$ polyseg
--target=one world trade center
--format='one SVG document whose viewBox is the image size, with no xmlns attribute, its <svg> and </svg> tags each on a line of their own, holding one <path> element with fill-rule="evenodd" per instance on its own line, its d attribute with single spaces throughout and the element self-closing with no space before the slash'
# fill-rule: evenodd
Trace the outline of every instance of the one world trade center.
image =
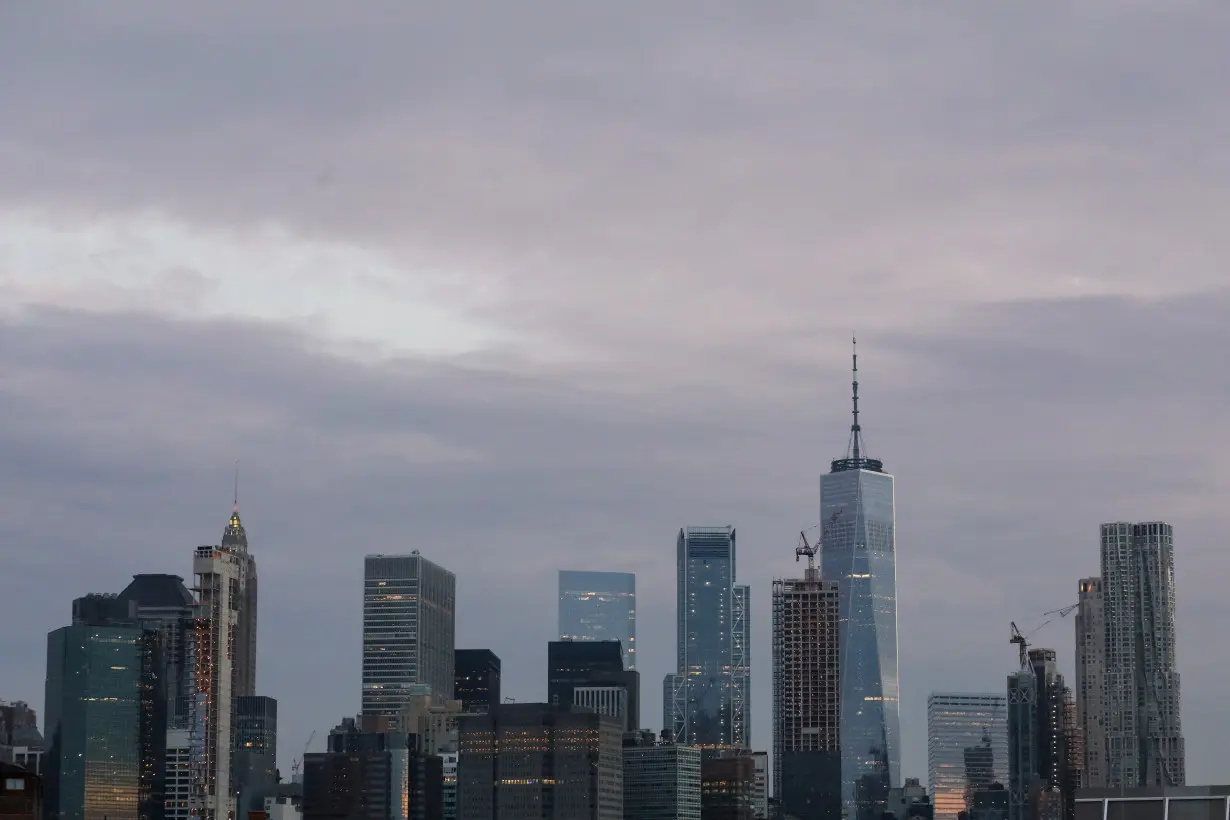
<svg viewBox="0 0 1230 820">
<path fill-rule="evenodd" d="M 880 820 L 890 786 L 900 786 L 900 736 L 896 590 L 894 477 L 884 471 L 883 463 L 866 455 L 859 422 L 857 352 L 853 356 L 853 420 L 846 457 L 832 461 L 830 472 L 820 478 L 820 519 L 823 523 L 822 576 L 839 584 L 839 637 L 841 693 L 840 737 L 843 803 L 849 820 Z"/>
</svg>

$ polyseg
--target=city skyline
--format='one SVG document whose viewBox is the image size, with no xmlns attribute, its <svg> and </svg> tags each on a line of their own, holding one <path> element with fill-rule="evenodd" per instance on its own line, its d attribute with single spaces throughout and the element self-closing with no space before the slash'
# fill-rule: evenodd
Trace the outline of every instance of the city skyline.
<svg viewBox="0 0 1230 820">
<path fill-rule="evenodd" d="M 1214 629 L 1224 618 L 1225 387 L 1217 355 L 1230 341 L 1222 134 L 1230 120 L 1218 75 L 1230 20 L 1210 3 L 927 7 L 925 12 L 851 3 L 696 15 L 642 4 L 453 8 L 354 15 L 318 4 L 216 2 L 208 15 L 142 0 L 119 9 L 17 3 L 0 32 L 6 75 L 15 77 L 0 164 L 0 479 L 11 563 L 1 577 L 3 696 L 40 704 L 43 635 L 64 624 L 64 599 L 101 589 L 119 591 L 139 572 L 192 576 L 184 550 L 217 541 L 234 458 L 245 460 L 244 518 L 261 561 L 260 691 L 278 698 L 283 772 L 314 729 L 326 731 L 358 692 L 361 555 L 418 549 L 459 574 L 457 643 L 499 653 L 510 698 L 538 696 L 559 568 L 597 566 L 636 573 L 646 716 L 660 714 L 656 678 L 674 664 L 674 616 L 673 532 L 686 521 L 738 525 L 741 581 L 752 586 L 753 640 L 766 641 L 771 577 L 786 574 L 797 531 L 817 523 L 816 474 L 842 453 L 850 331 L 866 346 L 868 446 L 897 477 L 902 776 L 925 774 L 925 694 L 953 687 L 996 692 L 1014 663 L 1008 621 L 1030 632 L 1050 610 L 1076 603 L 1075 580 L 1097 574 L 1098 523 L 1163 519 L 1175 526 L 1183 716 L 1189 783 L 1214 779 L 1230 653 Z M 769 651 L 753 647 L 752 745 L 769 746 Z M 1070 681 L 1073 629 L 1059 622 L 1031 640 L 1055 648 Z"/>
</svg>

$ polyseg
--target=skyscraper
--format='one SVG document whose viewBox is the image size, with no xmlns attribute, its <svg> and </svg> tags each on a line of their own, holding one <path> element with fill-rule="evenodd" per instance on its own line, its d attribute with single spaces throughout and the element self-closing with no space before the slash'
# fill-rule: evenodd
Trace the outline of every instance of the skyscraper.
<svg viewBox="0 0 1230 820">
<path fill-rule="evenodd" d="M 732 526 L 720 527 L 689 527 L 680 531 L 677 540 L 677 641 L 678 673 L 667 675 L 664 681 L 664 725 L 680 743 L 711 749 L 747 748 L 750 699 L 749 588 L 735 583 L 736 534 Z"/>
<path fill-rule="evenodd" d="M 169 725 L 179 728 L 187 728 L 192 694 L 192 648 L 197 615 L 196 602 L 180 576 L 164 574 L 140 574 L 133 576 L 133 581 L 117 596 L 121 602 L 135 604 L 137 618 L 143 628 L 159 632 L 163 637 L 166 662 L 165 679 L 168 696 Z"/>
<path fill-rule="evenodd" d="M 1067 707 L 1069 693 L 1057 668 L 1055 650 L 1035 647 L 1027 652 L 1027 667 L 1008 677 L 1009 820 L 1072 820 L 1074 808 L 1074 792 L 1069 763 L 1072 727 L 1068 722 L 1070 711 Z"/>
<path fill-rule="evenodd" d="M 1101 552 L 1103 613 L 1105 621 L 1105 688 L 1104 715 L 1107 749 L 1107 786 L 1118 788 L 1160 785 L 1185 785 L 1185 753 L 1180 714 L 1180 677 L 1176 667 L 1175 638 L 1175 594 L 1172 526 L 1163 522 L 1130 523 L 1118 522 L 1101 525 Z"/>
<path fill-rule="evenodd" d="M 958 813 L 972 809 L 972 797 L 977 790 L 995 782 L 1006 784 L 1008 776 L 1006 696 L 999 694 L 937 692 L 930 695 L 927 702 L 929 791 L 937 820 L 956 820 Z"/>
<path fill-rule="evenodd" d="M 199 605 L 192 649 L 192 699 L 189 722 L 192 749 L 193 813 L 202 820 L 225 820 L 236 811 L 231 779 L 232 721 L 236 697 L 255 694 L 256 596 L 255 562 L 248 550 L 248 539 L 238 514 L 237 494 L 220 546 L 197 546 L 193 566 Z"/>
<path fill-rule="evenodd" d="M 455 649 L 454 698 L 463 703 L 462 710 L 468 713 L 478 713 L 487 711 L 491 705 L 501 703 L 501 660 L 491 649 Z"/>
<path fill-rule="evenodd" d="M 452 700 L 455 666 L 455 608 L 456 580 L 453 573 L 428 560 L 416 550 L 409 555 L 369 555 L 365 557 L 363 624 L 362 715 L 394 717 L 420 684 L 428 686 L 437 701 Z"/>
<path fill-rule="evenodd" d="M 800 820 L 824 820 L 841 815 L 840 699 L 839 594 L 837 582 L 822 580 L 810 554 L 803 579 L 775 579 L 772 586 L 773 738 L 773 792 L 784 813 Z"/>
<path fill-rule="evenodd" d="M 625 669 L 635 669 L 636 608 L 635 577 L 632 573 L 560 570 L 559 575 L 559 636 L 561 640 L 617 640 L 621 642 Z"/>
<path fill-rule="evenodd" d="M 103 817 L 119 820 L 156 820 L 162 816 L 165 782 L 166 694 L 162 677 L 165 667 L 160 634 L 140 628 L 133 606 L 110 595 L 90 595 L 73 602 L 73 624 L 49 633 L 44 719 L 49 750 L 46 759 L 47 815 L 62 820 L 90 820 Z"/>
<path fill-rule="evenodd" d="M 859 422 L 857 354 L 853 358 L 853 416 L 847 457 L 832 461 L 830 473 L 820 478 L 820 521 L 827 523 L 823 534 L 822 575 L 839 583 L 842 707 L 841 730 L 843 799 L 851 820 L 879 820 L 890 786 L 900 783 L 900 736 L 896 589 L 894 477 L 884 471 L 883 462 L 866 456 Z"/>
<path fill-rule="evenodd" d="M 625 670 L 618 641 L 551 641 L 548 646 L 548 703 L 559 706 L 581 705 L 620 719 L 622 731 L 635 731 L 640 728 L 639 699 L 639 673 L 634 670 Z"/>
<path fill-rule="evenodd" d="M 1082 785 L 1086 787 L 1104 787 L 1107 781 L 1106 758 L 1107 753 L 1104 706 L 1106 632 L 1104 615 L 1102 578 L 1098 577 L 1080 579 L 1078 585 L 1078 607 L 1075 616 L 1075 693 L 1077 720 L 1083 736 Z"/>
</svg>

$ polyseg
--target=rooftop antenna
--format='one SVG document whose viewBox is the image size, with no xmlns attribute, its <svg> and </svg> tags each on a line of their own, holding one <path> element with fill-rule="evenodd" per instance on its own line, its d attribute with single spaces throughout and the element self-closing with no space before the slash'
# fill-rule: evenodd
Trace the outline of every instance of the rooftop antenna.
<svg viewBox="0 0 1230 820">
<path fill-rule="evenodd" d="M 234 493 L 233 512 L 237 513 L 238 505 L 239 472 L 239 459 L 236 459 L 234 469 Z"/>
<path fill-rule="evenodd" d="M 861 457 L 861 428 L 859 422 L 857 366 L 857 342 L 856 335 L 852 335 L 852 391 L 853 421 L 851 429 L 852 447 L 852 457 L 857 462 Z"/>
</svg>

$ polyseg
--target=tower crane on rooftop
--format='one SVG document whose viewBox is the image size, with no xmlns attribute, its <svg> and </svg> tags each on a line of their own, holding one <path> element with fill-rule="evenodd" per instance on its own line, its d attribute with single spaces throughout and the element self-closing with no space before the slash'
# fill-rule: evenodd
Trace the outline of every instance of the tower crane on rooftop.
<svg viewBox="0 0 1230 820">
<path fill-rule="evenodd" d="M 808 542 L 805 531 L 800 531 L 800 542 L 796 549 L 796 563 L 803 556 L 807 556 L 809 572 L 814 570 L 814 558 L 829 537 L 833 528 L 841 516 L 843 510 L 839 509 L 832 514 L 824 526 L 820 536 L 814 545 Z"/>
<path fill-rule="evenodd" d="M 1028 652 L 1029 646 L 1028 639 L 1053 621 L 1064 618 L 1076 609 L 1080 604 L 1074 604 L 1064 607 L 1045 612 L 1042 616 L 1047 619 L 1033 629 L 1027 635 L 1021 632 L 1014 621 L 1010 623 L 1011 634 L 1009 642 L 1018 645 L 1019 659 L 1021 671 L 1029 669 Z"/>
<path fill-rule="evenodd" d="M 299 773 L 304 759 L 317 733 L 314 729 L 304 747 L 303 754 L 292 762 L 292 781 Z"/>
</svg>

